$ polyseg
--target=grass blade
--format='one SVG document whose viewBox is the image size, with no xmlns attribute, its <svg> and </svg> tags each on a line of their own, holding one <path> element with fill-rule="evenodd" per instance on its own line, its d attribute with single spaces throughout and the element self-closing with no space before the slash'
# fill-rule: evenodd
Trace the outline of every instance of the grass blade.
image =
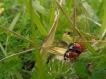
<svg viewBox="0 0 106 79">
<path fill-rule="evenodd" d="M 33 9 L 33 12 L 34 16 L 33 14 L 34 19 L 33 17 L 34 22 L 37 26 L 39 30 L 43 36 L 47 36 L 47 33 L 45 29 L 41 23 L 40 20 L 35 13 Z M 24 2 L 27 8 L 28 12 L 30 12 L 30 9 L 28 0 L 24 0 Z"/>
<path fill-rule="evenodd" d="M 47 17 L 51 16 L 50 15 L 49 11 L 39 4 L 38 5 L 37 1 L 33 1 L 33 5 L 34 9 L 35 10 L 39 12 L 43 15 Z"/>
<path fill-rule="evenodd" d="M 12 22 L 9 28 L 9 30 L 13 30 L 14 27 L 17 21 L 18 21 L 21 14 L 21 12 L 19 12 L 15 17 Z"/>
<path fill-rule="evenodd" d="M 100 52 L 100 54 L 102 54 L 106 52 L 106 45 Z"/>
<path fill-rule="evenodd" d="M 34 47 L 36 54 L 35 52 L 36 58 L 37 66 L 39 70 L 38 73 L 38 79 L 45 79 L 45 75 L 44 71 L 43 64 L 40 54 L 39 48 L 37 40 L 36 33 L 34 25 L 34 20 L 33 16 L 34 14 L 32 4 L 32 0 L 29 1 L 30 8 L 31 22 L 32 26 L 31 24 L 32 37 L 34 43 Z"/>
<path fill-rule="evenodd" d="M 5 57 L 6 56 L 7 56 L 6 52 L 1 43 L 0 42 L 0 47 Z"/>
<path fill-rule="evenodd" d="M 47 47 L 51 46 L 52 42 L 53 44 L 55 34 L 57 27 L 59 15 L 59 9 L 57 9 L 56 13 L 53 24 L 52 25 L 51 29 L 48 36 L 45 41 L 43 45 L 41 46 L 43 47 Z M 49 53 L 45 52 L 42 51 L 44 50 L 41 50 L 42 58 L 45 59 L 48 57 Z M 60 6 L 62 4 L 63 0 L 60 0 Z"/>
<path fill-rule="evenodd" d="M 106 3 L 104 3 L 105 5 L 104 10 L 104 14 L 102 22 L 102 26 L 100 30 L 100 36 L 102 37 L 106 32 Z M 105 0 L 105 2 L 106 2 L 106 1 Z"/>
<path fill-rule="evenodd" d="M 83 34 L 86 38 L 90 38 L 99 39 L 99 36 L 95 36 L 88 33 L 86 33 L 80 30 L 81 34 Z"/>
</svg>

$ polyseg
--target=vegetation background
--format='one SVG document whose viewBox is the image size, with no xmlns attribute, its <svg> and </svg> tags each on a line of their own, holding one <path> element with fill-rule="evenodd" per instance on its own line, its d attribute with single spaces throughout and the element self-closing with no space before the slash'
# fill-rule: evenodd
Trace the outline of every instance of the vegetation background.
<svg viewBox="0 0 106 79">
<path fill-rule="evenodd" d="M 102 79 L 106 79 L 106 0 L 0 0 L 0 79 Z M 72 59 L 66 61 L 65 62 L 63 58 L 68 46 L 68 45 L 73 42 L 80 42 L 84 45 L 85 49 L 85 50 L 76 60 Z M 62 60 L 57 59 L 57 55 L 58 56 L 62 58 Z"/>
</svg>

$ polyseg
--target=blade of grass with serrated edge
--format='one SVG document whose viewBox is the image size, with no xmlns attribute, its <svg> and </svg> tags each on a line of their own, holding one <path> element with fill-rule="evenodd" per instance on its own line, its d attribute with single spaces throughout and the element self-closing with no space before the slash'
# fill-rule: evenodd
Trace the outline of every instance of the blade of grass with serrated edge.
<svg viewBox="0 0 106 79">
<path fill-rule="evenodd" d="M 97 54 L 96 50 L 94 50 L 94 48 L 89 44 L 91 43 L 88 43 L 86 38 L 82 35 L 77 27 L 75 27 L 75 28 L 77 32 L 81 38 L 81 39 L 84 43 L 85 45 L 89 50 L 92 54 Z M 74 27 L 73 22 L 69 17 L 69 16 L 60 5 L 57 0 L 56 2 L 57 4 L 60 9 L 67 18 L 72 25 L 73 25 Z"/>
<path fill-rule="evenodd" d="M 32 0 L 30 0 L 29 3 L 29 7 L 31 20 L 31 25 L 32 37 L 34 44 L 34 46 L 33 44 L 36 54 L 35 52 L 36 59 L 38 70 L 38 76 L 37 74 L 38 78 L 39 79 L 46 79 L 45 76 L 44 67 L 43 69 L 44 65 L 43 67 L 43 61 L 42 61 L 40 53 L 38 44 L 37 40 L 36 33 L 34 25 L 34 16 L 33 18 L 34 14 L 32 4 Z"/>
<path fill-rule="evenodd" d="M 43 36 L 47 36 L 47 33 L 45 29 L 41 23 L 40 20 L 35 13 L 33 9 L 34 16 L 33 14 L 34 19 L 33 17 L 34 21 L 34 22 L 37 26 L 40 32 Z M 28 12 L 30 12 L 29 6 L 28 2 L 29 4 L 28 0 L 23 0 L 27 8 Z"/>
</svg>

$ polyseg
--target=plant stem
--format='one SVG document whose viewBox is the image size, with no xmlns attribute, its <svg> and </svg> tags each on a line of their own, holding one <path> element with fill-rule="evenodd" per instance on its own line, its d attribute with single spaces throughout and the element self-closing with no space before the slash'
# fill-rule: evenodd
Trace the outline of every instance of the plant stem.
<svg viewBox="0 0 106 79">
<path fill-rule="evenodd" d="M 74 21 L 73 25 L 74 23 L 73 30 L 73 43 L 74 41 L 75 36 L 75 32 L 76 20 L 76 0 L 74 0 Z"/>
<path fill-rule="evenodd" d="M 21 35 L 20 34 L 8 29 L 2 26 L 0 26 L 0 28 L 4 30 L 14 34 L 23 39 L 31 43 L 33 43 L 33 41 Z"/>
<path fill-rule="evenodd" d="M 36 54 L 35 52 L 36 59 L 38 70 L 38 79 L 45 79 L 44 68 L 43 67 L 43 63 L 41 58 L 38 44 L 37 40 L 36 33 L 34 25 L 34 21 L 32 20 L 34 20 L 33 15 L 34 13 L 32 5 L 32 0 L 29 0 L 30 9 L 31 21 L 31 25 L 32 23 L 31 27 L 32 35 L 32 39 L 34 43 L 34 47 Z"/>
</svg>

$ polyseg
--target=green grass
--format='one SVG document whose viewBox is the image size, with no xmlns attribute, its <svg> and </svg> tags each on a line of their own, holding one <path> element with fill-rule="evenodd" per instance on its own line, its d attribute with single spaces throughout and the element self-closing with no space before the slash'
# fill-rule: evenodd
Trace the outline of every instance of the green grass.
<svg viewBox="0 0 106 79">
<path fill-rule="evenodd" d="M 73 0 L 65 0 L 62 4 L 62 6 L 59 6 L 59 0 L 5 0 L 1 0 L 2 6 L 0 3 L 0 12 L 2 7 L 4 10 L 0 15 L 0 79 L 59 79 L 70 78 L 74 79 L 74 78 L 78 77 L 82 79 L 100 79 L 102 74 L 102 78 L 105 79 L 106 77 L 104 74 L 106 73 L 106 60 L 106 43 L 106 21 L 106 1 L 104 0 L 95 0 L 97 1 L 89 0 L 76 0 L 76 5 Z M 55 59 L 55 56 L 60 56 L 63 58 L 69 44 L 73 42 L 73 37 L 75 42 L 81 42 L 84 46 L 85 50 L 84 51 L 76 60 L 72 59 L 66 62 L 63 60 L 59 60 Z M 76 8 L 76 27 L 74 24 L 74 18 L 75 20 L 74 13 L 74 6 L 75 4 Z M 55 13 L 58 11 L 59 15 Z M 73 28 L 75 28 L 75 30 L 73 33 Z M 90 63 L 90 66 L 87 65 Z"/>
</svg>

